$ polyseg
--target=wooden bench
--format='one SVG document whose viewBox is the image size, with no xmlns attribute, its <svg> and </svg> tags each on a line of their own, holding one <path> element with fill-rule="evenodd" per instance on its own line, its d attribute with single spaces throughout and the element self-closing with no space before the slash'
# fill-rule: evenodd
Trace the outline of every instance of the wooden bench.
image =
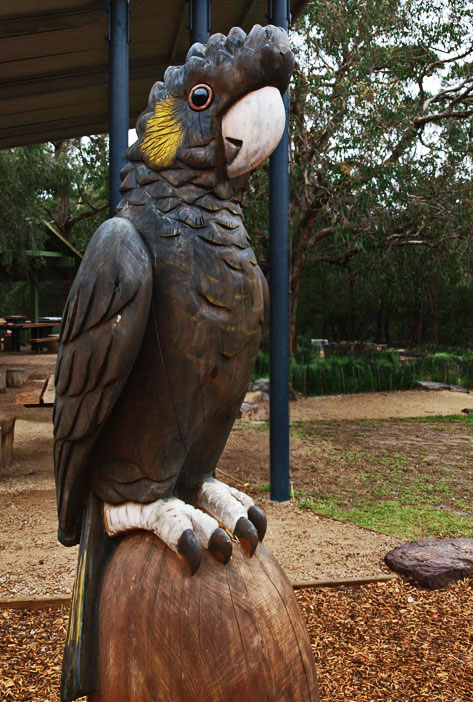
<svg viewBox="0 0 473 702">
<path fill-rule="evenodd" d="M 16 404 L 28 407 L 35 406 L 53 406 L 55 395 L 54 380 L 54 375 L 47 375 L 40 373 L 32 373 L 16 395 Z"/>
<path fill-rule="evenodd" d="M 46 345 L 51 353 L 58 349 L 52 344 L 56 345 L 59 340 L 59 335 L 49 335 L 48 337 L 44 337 L 32 338 L 28 339 L 32 349 L 36 352 L 41 352 Z"/>
</svg>

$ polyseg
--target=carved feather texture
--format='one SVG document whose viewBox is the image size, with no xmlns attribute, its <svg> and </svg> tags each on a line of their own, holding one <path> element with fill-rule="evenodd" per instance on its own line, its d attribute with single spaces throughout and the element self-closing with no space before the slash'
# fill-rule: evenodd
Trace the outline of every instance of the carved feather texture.
<svg viewBox="0 0 473 702">
<path fill-rule="evenodd" d="M 56 372 L 56 397 L 54 417 L 55 447 L 55 470 L 60 526 L 65 538 L 71 542 L 77 541 L 79 535 L 81 502 L 87 475 L 87 459 L 96 437 L 118 399 L 138 353 L 148 316 L 152 285 L 151 265 L 148 254 L 133 225 L 122 219 L 113 219 L 102 224 L 91 241 L 73 285 L 64 314 Z"/>
<path fill-rule="evenodd" d="M 162 168 L 171 165 L 182 142 L 184 134 L 184 130 L 179 121 L 176 114 L 176 101 L 174 97 L 169 97 L 156 103 L 153 116 L 148 119 L 145 133 L 141 145 L 141 149 L 151 166 L 157 168 Z"/>
</svg>

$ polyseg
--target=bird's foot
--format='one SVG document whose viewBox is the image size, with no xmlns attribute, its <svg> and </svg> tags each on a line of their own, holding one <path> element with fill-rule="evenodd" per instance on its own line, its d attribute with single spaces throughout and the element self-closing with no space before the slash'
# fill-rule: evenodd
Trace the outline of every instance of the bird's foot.
<svg viewBox="0 0 473 702">
<path fill-rule="evenodd" d="M 197 505 L 214 517 L 227 529 L 237 537 L 248 554 L 253 555 L 259 541 L 263 540 L 266 531 L 267 523 L 265 514 L 261 509 L 255 506 L 253 500 L 248 495 L 213 478 L 206 479 L 197 494 Z"/>
<path fill-rule="evenodd" d="M 189 564 L 192 574 L 198 570 L 202 557 L 202 547 L 207 548 L 220 562 L 227 563 L 231 556 L 232 550 L 231 539 L 212 516 L 174 497 L 145 504 L 129 502 L 118 505 L 104 504 L 104 520 L 107 533 L 111 536 L 133 530 L 142 529 L 153 532 L 173 550 L 183 556 Z"/>
</svg>

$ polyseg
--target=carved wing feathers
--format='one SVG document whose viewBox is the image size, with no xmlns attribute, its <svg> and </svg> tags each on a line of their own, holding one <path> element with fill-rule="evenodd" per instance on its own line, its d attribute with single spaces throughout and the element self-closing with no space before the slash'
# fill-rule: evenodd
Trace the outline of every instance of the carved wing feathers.
<svg viewBox="0 0 473 702">
<path fill-rule="evenodd" d="M 134 226 L 125 219 L 113 218 L 102 225 L 91 240 L 71 290 L 64 314 L 56 370 L 56 400 L 53 414 L 55 442 L 54 455 L 58 510 L 60 527 L 59 538 L 67 546 L 78 542 L 85 484 L 87 480 L 87 461 L 97 436 L 116 403 L 132 368 L 141 345 L 148 317 L 152 288 L 152 273 L 149 255 Z"/>
</svg>

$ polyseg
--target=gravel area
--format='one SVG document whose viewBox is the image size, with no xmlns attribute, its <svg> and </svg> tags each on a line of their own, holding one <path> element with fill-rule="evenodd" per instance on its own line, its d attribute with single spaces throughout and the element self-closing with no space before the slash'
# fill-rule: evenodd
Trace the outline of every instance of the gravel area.
<svg viewBox="0 0 473 702">
<path fill-rule="evenodd" d="M 268 529 L 265 541 L 285 570 L 289 580 L 293 583 L 335 578 L 368 577 L 391 572 L 383 560 L 385 554 L 403 542 L 399 539 L 346 523 L 314 514 L 309 511 L 300 509 L 293 503 L 272 503 L 267 496 L 258 498 L 258 502 L 266 512 L 268 519 Z"/>
</svg>

